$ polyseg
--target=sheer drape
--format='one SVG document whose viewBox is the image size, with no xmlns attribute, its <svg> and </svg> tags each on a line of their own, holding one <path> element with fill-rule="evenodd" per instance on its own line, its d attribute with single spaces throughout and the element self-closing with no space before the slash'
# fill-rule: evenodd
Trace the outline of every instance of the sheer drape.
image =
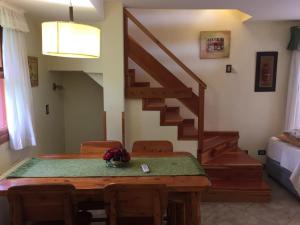
<svg viewBox="0 0 300 225">
<path fill-rule="evenodd" d="M 19 150 L 27 147 L 36 145 L 36 141 L 34 131 L 32 117 L 32 97 L 28 66 L 25 36 L 23 32 L 7 28 L 3 28 L 3 59 L 5 79 L 6 106 L 7 112 L 7 122 L 10 138 L 11 149 Z"/>
<path fill-rule="evenodd" d="M 292 53 L 292 57 L 290 70 L 290 74 L 288 90 L 287 104 L 286 113 L 285 129 L 287 130 L 296 129 L 300 129 L 300 51 L 295 49 Z"/>
<path fill-rule="evenodd" d="M 36 141 L 33 124 L 32 113 L 32 97 L 30 81 L 26 46 L 25 39 L 25 32 L 29 31 L 26 20 L 23 14 L 15 10 L 5 3 L 0 1 L 0 24 L 3 28 L 3 62 L 5 81 L 5 94 L 7 118 L 7 124 L 9 132 L 11 148 L 17 150 L 23 149 L 27 147 L 36 145 Z"/>
</svg>

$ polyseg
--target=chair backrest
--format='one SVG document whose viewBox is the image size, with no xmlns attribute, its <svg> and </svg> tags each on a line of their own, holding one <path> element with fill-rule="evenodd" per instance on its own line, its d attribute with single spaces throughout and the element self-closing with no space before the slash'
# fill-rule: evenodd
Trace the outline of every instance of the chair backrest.
<svg viewBox="0 0 300 225">
<path fill-rule="evenodd" d="M 156 140 L 152 140 L 148 141 L 148 140 L 146 141 L 138 141 L 134 142 L 132 152 L 173 152 L 173 146 L 171 142 L 169 141 L 164 140 L 160 141 Z"/>
<path fill-rule="evenodd" d="M 103 153 L 108 150 L 112 148 L 122 148 L 122 144 L 118 141 L 87 141 L 81 144 L 80 153 L 87 153 L 94 154 Z"/>
<path fill-rule="evenodd" d="M 54 184 L 56 185 L 34 185 L 18 186 L 9 188 L 8 193 L 8 198 L 10 209 L 10 214 L 12 225 L 24 225 L 28 222 L 35 222 L 58 221 L 64 221 L 65 225 L 75 225 L 75 213 L 73 197 L 73 191 L 76 189 L 71 185 L 66 185 L 64 184 L 60 185 Z"/>
<path fill-rule="evenodd" d="M 166 186 L 162 184 L 146 184 L 142 185 L 116 184 L 112 184 L 104 187 L 104 199 L 108 206 L 107 208 L 109 217 L 110 225 L 117 225 L 119 219 L 134 218 L 152 218 L 153 224 L 156 225 L 161 225 L 164 213 L 167 207 L 167 195 Z"/>
</svg>

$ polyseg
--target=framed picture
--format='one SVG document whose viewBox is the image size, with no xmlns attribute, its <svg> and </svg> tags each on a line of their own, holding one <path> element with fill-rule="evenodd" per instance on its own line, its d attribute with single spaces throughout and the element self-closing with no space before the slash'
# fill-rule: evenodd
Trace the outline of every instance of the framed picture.
<svg viewBox="0 0 300 225">
<path fill-rule="evenodd" d="M 256 61 L 256 67 L 255 88 L 255 92 L 274 92 L 276 88 L 276 78 L 277 68 L 278 52 L 257 52 Z"/>
<path fill-rule="evenodd" d="M 31 85 L 33 87 L 39 86 L 38 85 L 38 58 L 36 57 L 31 57 L 29 56 L 28 58 L 29 70 Z"/>
<path fill-rule="evenodd" d="M 230 55 L 230 44 L 231 32 L 229 31 L 201 31 L 200 34 L 200 58 L 203 59 L 211 59 L 224 58 L 228 58 Z"/>
</svg>

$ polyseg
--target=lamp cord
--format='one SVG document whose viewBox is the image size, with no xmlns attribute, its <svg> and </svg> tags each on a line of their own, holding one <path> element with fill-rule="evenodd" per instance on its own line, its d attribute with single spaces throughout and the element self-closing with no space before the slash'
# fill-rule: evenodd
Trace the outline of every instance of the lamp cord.
<svg viewBox="0 0 300 225">
<path fill-rule="evenodd" d="M 74 21 L 73 8 L 72 4 L 72 0 L 70 0 L 69 13 L 70 22 L 71 20 L 73 22 Z"/>
</svg>

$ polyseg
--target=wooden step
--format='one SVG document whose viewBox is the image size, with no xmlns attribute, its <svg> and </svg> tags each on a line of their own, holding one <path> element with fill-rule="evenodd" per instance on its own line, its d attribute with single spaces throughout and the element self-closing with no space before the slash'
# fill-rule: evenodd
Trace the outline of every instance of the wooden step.
<svg viewBox="0 0 300 225">
<path fill-rule="evenodd" d="M 263 169 L 262 164 L 255 159 L 245 153 L 244 151 L 239 150 L 237 151 L 228 151 L 214 158 L 213 159 L 202 164 L 209 178 L 213 180 L 215 179 L 228 180 L 244 180 L 242 179 L 262 180 L 263 174 Z"/>
<path fill-rule="evenodd" d="M 144 98 L 143 101 L 143 110 L 152 111 L 159 111 L 165 109 L 166 106 L 165 101 L 164 99 L 156 98 Z"/>
<path fill-rule="evenodd" d="M 138 82 L 140 83 L 135 83 L 134 87 L 132 87 L 126 88 L 125 94 L 127 99 L 128 98 L 190 98 L 192 95 L 192 89 L 190 88 L 162 88 L 158 87 L 152 88 L 146 85 L 151 85 L 147 82 L 142 82 L 144 83 Z"/>
<path fill-rule="evenodd" d="M 232 145 L 235 143 L 237 143 L 238 139 L 238 137 L 234 136 L 205 136 L 211 138 L 207 138 L 204 142 L 204 148 L 203 152 L 208 151 L 208 150 L 216 147 L 220 145 L 225 145 L 224 147 L 234 146 Z"/>
<path fill-rule="evenodd" d="M 180 115 L 179 111 L 179 107 L 166 107 L 161 113 L 161 126 L 179 125 L 183 122 L 183 118 Z"/>
<path fill-rule="evenodd" d="M 224 135 L 226 136 L 221 135 L 213 136 L 208 133 L 205 132 L 205 137 L 204 141 L 203 150 L 201 156 L 202 163 L 205 163 L 225 153 L 226 152 L 237 151 L 238 149 L 238 141 L 239 137 L 238 136 L 234 136 Z"/>
<path fill-rule="evenodd" d="M 234 181 L 230 180 L 211 180 L 212 185 L 207 191 L 202 194 L 202 201 L 209 202 L 269 202 L 271 199 L 271 190 L 267 184 L 262 180 L 238 180 Z"/>
<path fill-rule="evenodd" d="M 271 191 L 267 184 L 263 181 L 263 168 L 261 163 L 248 155 L 242 150 L 227 152 L 203 164 L 203 166 L 212 184 L 209 190 L 203 194 L 203 201 L 222 202 L 266 202 L 270 201 L 271 195 Z"/>
<path fill-rule="evenodd" d="M 136 88 L 141 87 L 150 87 L 150 82 L 134 82 L 133 87 L 138 87 Z"/>
<path fill-rule="evenodd" d="M 194 119 L 184 119 L 182 124 L 178 127 L 178 140 L 197 140 L 198 138 L 198 131 L 194 126 L 195 122 Z"/>
<path fill-rule="evenodd" d="M 234 131 L 204 131 L 204 135 L 208 141 L 208 139 L 214 139 L 216 140 L 217 137 L 219 144 L 221 144 L 223 140 L 223 142 L 227 142 L 227 147 L 237 148 L 238 147 L 239 133 L 240 132 Z M 207 150 L 216 146 L 218 144 L 212 144 L 212 142 L 207 142 L 206 146 L 204 146 L 205 148 L 205 150 Z"/>
</svg>

